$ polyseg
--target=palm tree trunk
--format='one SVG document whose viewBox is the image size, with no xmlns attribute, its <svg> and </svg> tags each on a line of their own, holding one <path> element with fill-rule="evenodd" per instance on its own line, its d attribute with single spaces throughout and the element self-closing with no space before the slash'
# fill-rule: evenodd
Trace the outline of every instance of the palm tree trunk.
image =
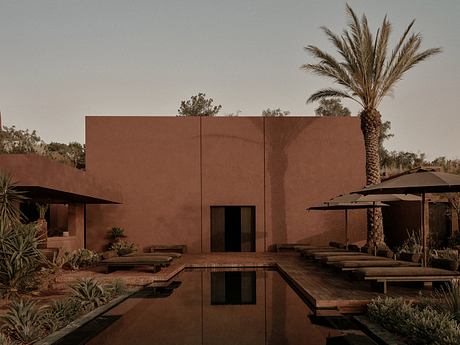
<svg viewBox="0 0 460 345">
<path fill-rule="evenodd" d="M 379 144 L 379 140 L 381 125 L 381 114 L 375 109 L 371 108 L 369 109 L 365 109 L 360 113 L 361 125 L 361 129 L 364 137 L 365 147 L 366 177 L 366 185 L 380 183 L 380 167 Z M 377 208 L 374 213 L 373 209 L 368 209 L 367 214 L 367 243 L 369 247 L 376 247 L 385 246 L 383 229 L 382 214 L 381 209 Z"/>
</svg>

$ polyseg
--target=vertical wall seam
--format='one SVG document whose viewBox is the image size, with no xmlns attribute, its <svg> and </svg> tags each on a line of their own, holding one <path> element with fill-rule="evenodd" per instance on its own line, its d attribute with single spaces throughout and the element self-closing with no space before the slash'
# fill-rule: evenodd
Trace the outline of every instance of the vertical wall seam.
<svg viewBox="0 0 460 345">
<path fill-rule="evenodd" d="M 267 117 L 263 116 L 263 187 L 264 189 L 263 193 L 263 197 L 264 205 L 263 203 L 264 221 L 264 252 L 268 251 L 267 250 L 267 235 L 266 218 L 267 220 L 266 213 L 266 125 L 266 118 Z"/>
<path fill-rule="evenodd" d="M 200 159 L 200 252 L 203 253 L 203 179 L 202 172 L 203 174 L 202 163 L 202 119 L 200 115 L 199 120 L 199 124 L 200 144 L 199 142 L 200 150 L 200 155 L 199 153 Z"/>
</svg>

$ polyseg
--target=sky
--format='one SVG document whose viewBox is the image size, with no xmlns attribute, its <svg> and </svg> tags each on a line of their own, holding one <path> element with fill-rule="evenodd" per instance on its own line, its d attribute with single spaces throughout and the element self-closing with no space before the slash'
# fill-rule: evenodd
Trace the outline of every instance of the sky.
<svg viewBox="0 0 460 345">
<path fill-rule="evenodd" d="M 327 26 L 339 34 L 346 26 L 345 1 L 337 0 L 192 0 L 14 0 L 0 0 L 0 108 L 4 125 L 37 130 L 43 140 L 65 142 L 75 141 L 84 142 L 84 115 L 175 115 L 181 102 L 202 91 L 222 106 L 221 115 L 241 111 L 240 115 L 258 115 L 266 108 L 289 110 L 292 115 L 313 115 L 317 104 L 306 104 L 307 97 L 320 88 L 332 86 L 331 81 L 309 74 L 299 68 L 302 64 L 316 62 L 302 49 L 307 45 L 315 45 L 332 53 L 333 49 L 319 27 Z M 460 0 L 348 0 L 357 13 L 365 12 L 374 31 L 387 14 L 393 25 L 392 46 L 412 19 L 416 19 L 414 30 L 423 34 L 423 48 L 442 47 L 443 53 L 415 67 L 396 85 L 394 93 L 379 106 L 383 119 L 391 121 L 393 137 L 386 145 L 389 150 L 403 150 L 426 153 L 430 159 L 440 156 L 460 159 L 460 68 Z M 354 114 L 359 113 L 359 105 L 344 101 Z"/>
</svg>

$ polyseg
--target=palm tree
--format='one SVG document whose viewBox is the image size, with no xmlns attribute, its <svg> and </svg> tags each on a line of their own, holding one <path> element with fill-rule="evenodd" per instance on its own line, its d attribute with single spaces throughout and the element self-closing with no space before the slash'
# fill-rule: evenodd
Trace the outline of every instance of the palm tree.
<svg viewBox="0 0 460 345">
<path fill-rule="evenodd" d="M 320 90 L 311 95 L 307 102 L 312 102 L 331 97 L 346 98 L 355 101 L 361 105 L 363 109 L 359 114 L 365 146 L 366 172 L 366 184 L 380 183 L 379 135 L 382 123 L 378 107 L 384 97 L 391 93 L 395 85 L 409 69 L 432 56 L 441 52 L 440 48 L 421 50 L 422 36 L 418 33 L 411 33 L 414 21 L 410 23 L 390 54 L 388 48 L 391 25 L 386 16 L 383 21 L 374 38 L 369 28 L 367 19 L 364 14 L 360 20 L 351 7 L 347 4 L 346 12 L 350 20 L 348 27 L 341 36 L 336 34 L 326 27 L 321 28 L 336 48 L 341 58 L 336 58 L 315 46 L 310 45 L 305 48 L 307 52 L 320 61 L 315 64 L 305 64 L 301 68 L 312 73 L 329 78 L 339 85 L 339 88 L 328 88 Z M 370 247 L 385 245 L 384 241 L 381 210 L 376 210 L 374 219 L 373 212 L 368 210 L 368 243 Z"/>
</svg>

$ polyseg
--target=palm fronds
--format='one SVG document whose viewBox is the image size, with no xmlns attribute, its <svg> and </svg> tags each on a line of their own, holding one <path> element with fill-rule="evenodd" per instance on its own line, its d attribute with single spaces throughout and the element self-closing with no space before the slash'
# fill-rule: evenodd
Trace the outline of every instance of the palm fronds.
<svg viewBox="0 0 460 345">
<path fill-rule="evenodd" d="M 340 97 L 353 99 L 359 103 L 365 108 L 371 108 L 376 109 L 384 97 L 389 94 L 395 85 L 409 69 L 432 56 L 441 52 L 441 48 L 433 48 L 421 51 L 422 36 L 418 33 L 411 33 L 415 21 L 409 24 L 388 58 L 388 44 L 392 26 L 386 16 L 375 36 L 371 33 L 366 15 L 359 18 L 348 4 L 345 10 L 349 18 L 348 28 L 340 35 L 334 33 L 326 27 L 322 27 L 323 31 L 334 46 L 340 57 L 337 58 L 315 46 L 310 45 L 305 47 L 306 51 L 320 62 L 313 64 L 303 64 L 301 68 L 312 73 L 332 79 L 336 83 L 342 86 L 344 90 L 334 90 L 335 92 L 326 92 L 322 90 L 310 96 L 307 102 L 312 102 L 322 98 L 331 97 Z"/>
</svg>

